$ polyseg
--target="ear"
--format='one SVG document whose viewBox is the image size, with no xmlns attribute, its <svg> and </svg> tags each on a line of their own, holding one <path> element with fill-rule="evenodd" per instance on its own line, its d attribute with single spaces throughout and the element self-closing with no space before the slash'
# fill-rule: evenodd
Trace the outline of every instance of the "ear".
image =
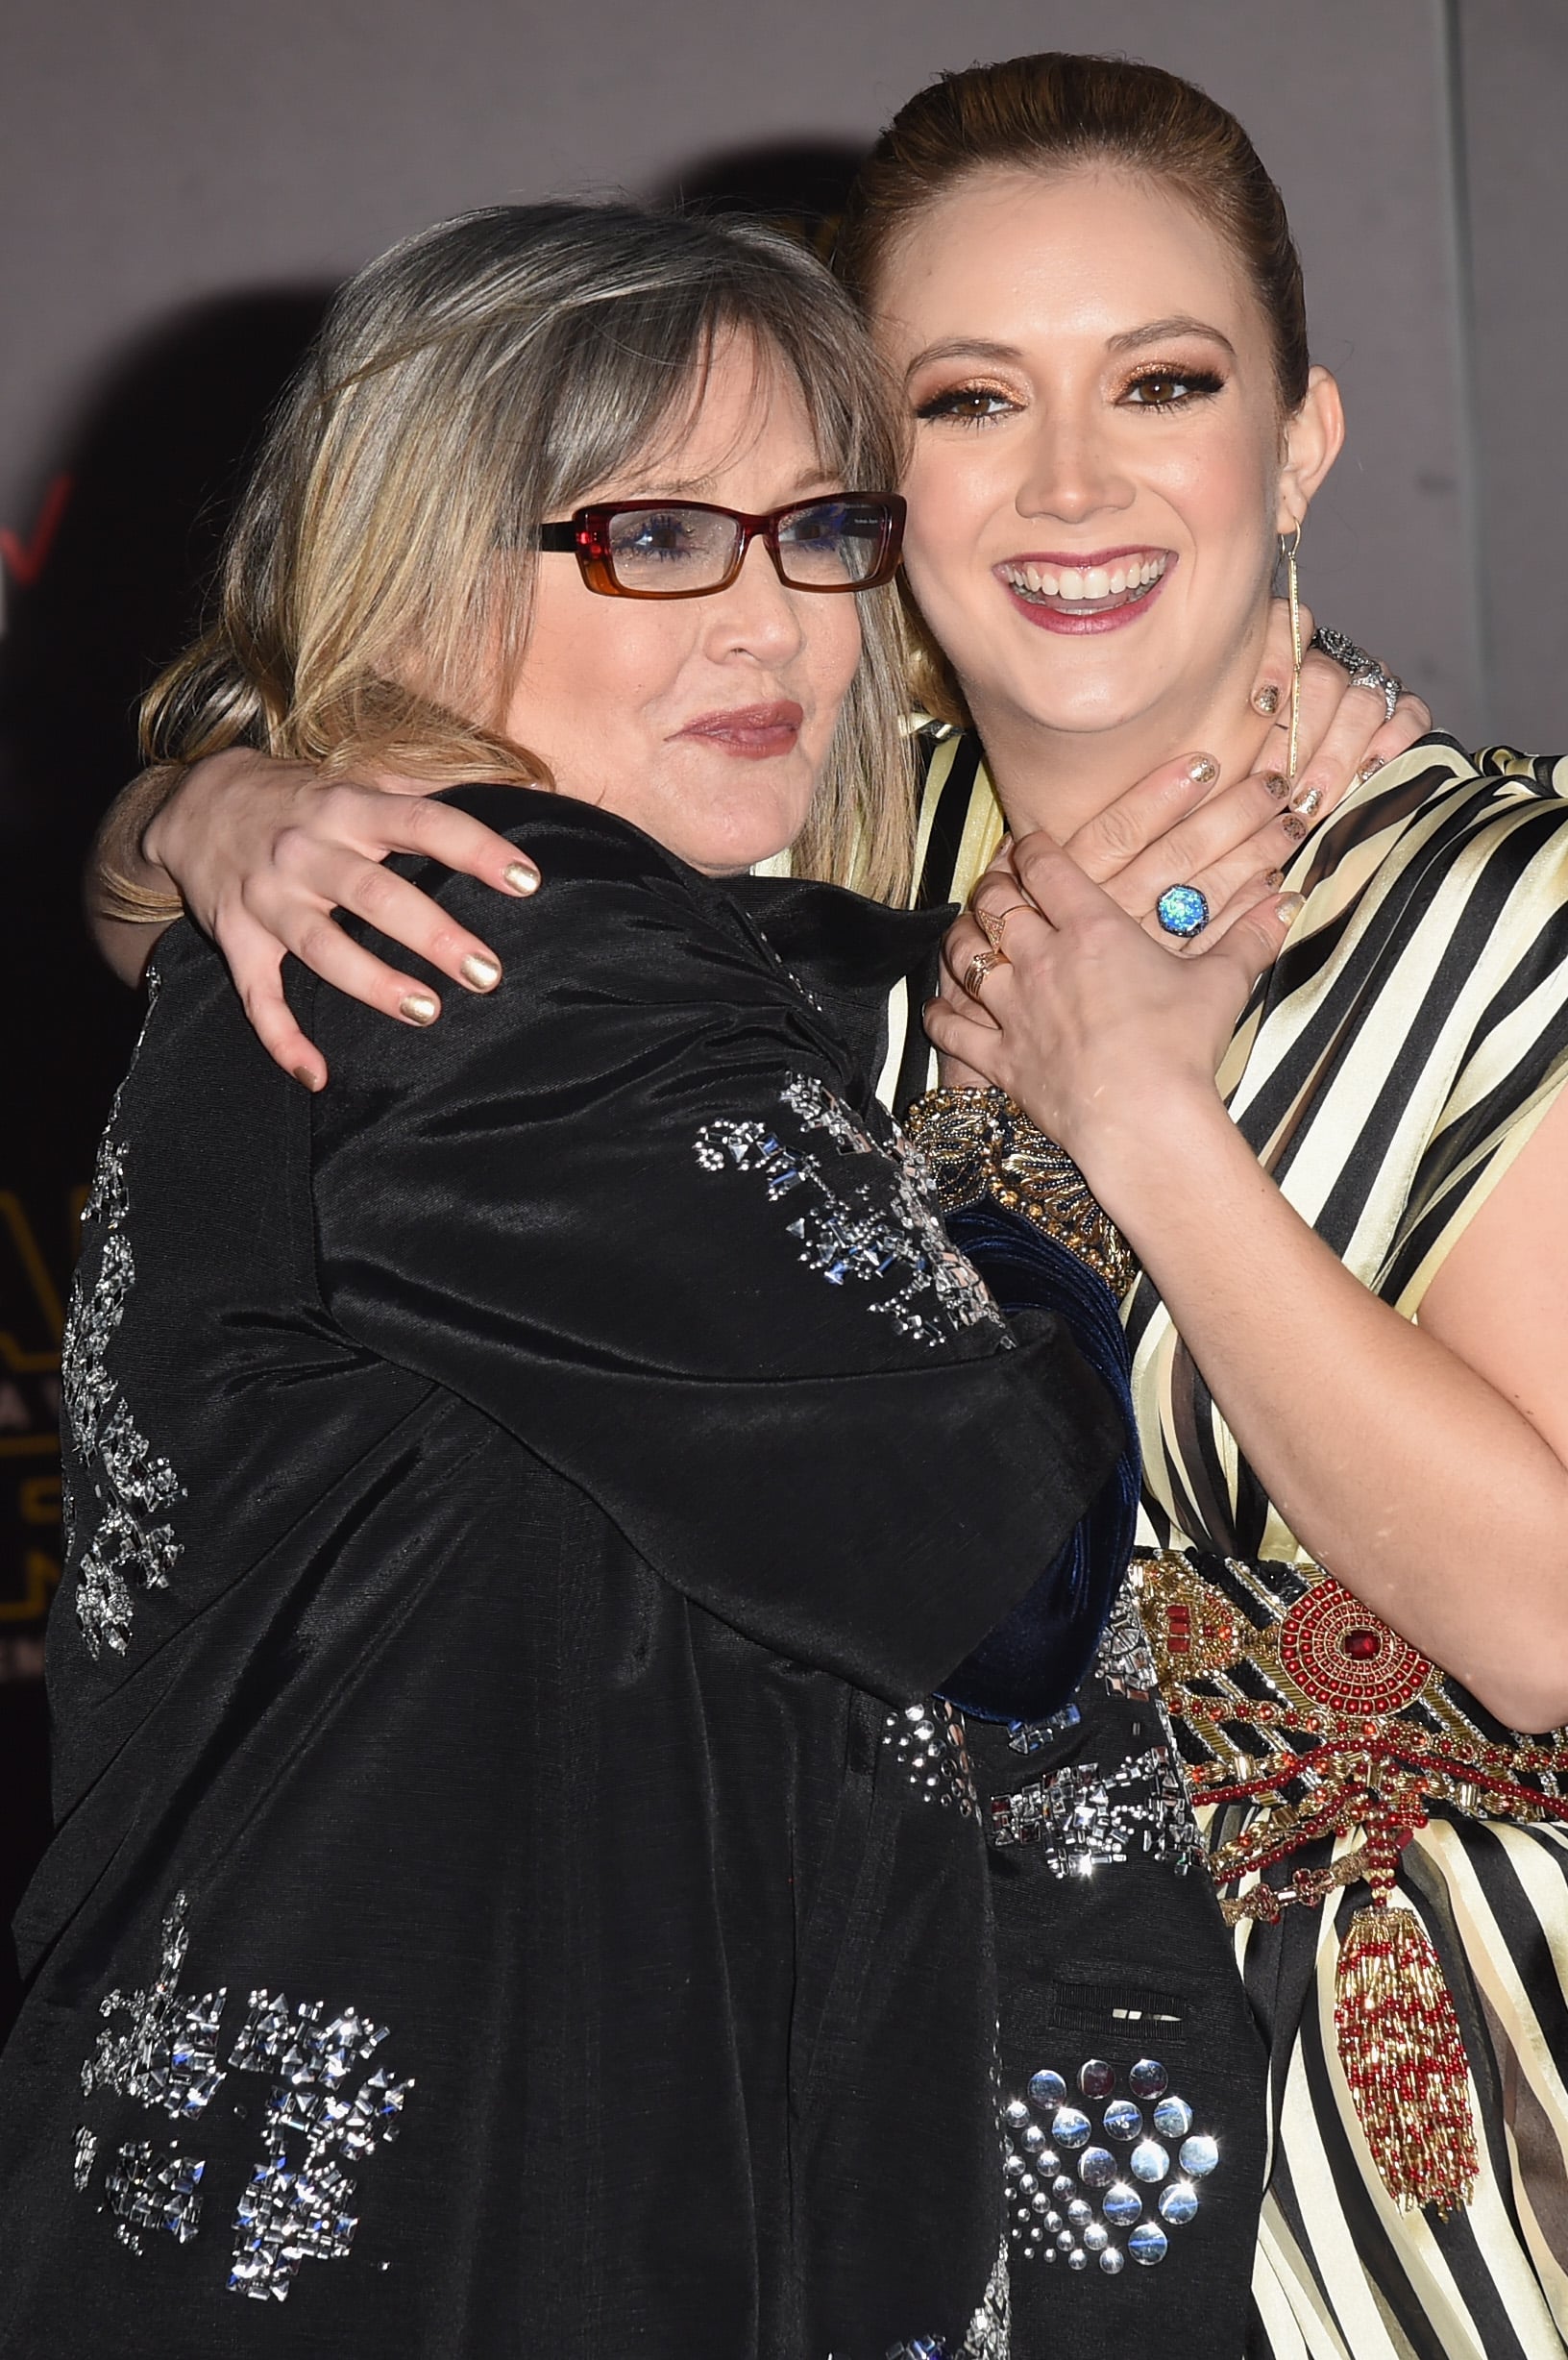
<svg viewBox="0 0 1568 2360">
<path fill-rule="evenodd" d="M 1331 469 L 1343 444 L 1345 428 L 1342 403 L 1336 381 L 1327 369 L 1314 365 L 1310 372 L 1307 391 L 1299 409 L 1286 422 L 1282 466 L 1278 484 L 1276 531 L 1287 535 L 1303 523 L 1312 499 Z"/>
</svg>

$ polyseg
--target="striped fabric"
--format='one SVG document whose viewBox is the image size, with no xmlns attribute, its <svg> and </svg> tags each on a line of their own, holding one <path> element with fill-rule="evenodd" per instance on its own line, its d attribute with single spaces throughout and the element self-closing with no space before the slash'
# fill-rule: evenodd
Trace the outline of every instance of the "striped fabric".
<svg viewBox="0 0 1568 2360">
<path fill-rule="evenodd" d="M 1307 904 L 1238 1029 L 1220 1079 L 1236 1120 L 1286 1197 L 1369 1288 L 1412 1319 L 1441 1262 L 1568 1080 L 1568 769 L 1496 747 L 1472 759 L 1450 739 L 1433 735 L 1374 775 L 1298 851 L 1286 875 Z M 1323 1907 L 1237 1929 L 1237 1958 L 1272 2052 L 1272 2169 L 1257 2254 L 1249 2360 L 1561 2360 L 1568 2332 L 1568 1826 L 1526 1828 L 1437 1809 L 1406 1850 L 1400 1898 L 1422 1916 L 1441 1958 L 1465 2029 L 1483 2170 L 1474 2203 L 1447 2221 L 1396 2209 L 1367 2157 L 1336 2057 L 1332 2012 L 1338 1945 L 1365 1891 L 1353 1885 Z M 1300 1561 L 1306 1556 L 1242 1458 L 1153 1286 L 1139 1277 L 1123 1305 L 1146 1470 L 1139 1536 L 1143 1546 L 1213 1548 L 1234 1558 Z M 920 827 L 920 899 L 964 900 L 999 843 L 1004 826 L 971 737 L 929 731 Z M 895 1008 L 884 1089 L 899 1104 L 929 1085 L 930 1062 L 914 1008 Z"/>
</svg>

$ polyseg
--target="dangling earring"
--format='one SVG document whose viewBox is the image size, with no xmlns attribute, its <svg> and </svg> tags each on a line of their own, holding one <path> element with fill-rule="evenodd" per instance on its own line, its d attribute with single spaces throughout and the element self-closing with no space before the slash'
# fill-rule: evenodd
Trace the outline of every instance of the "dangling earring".
<svg viewBox="0 0 1568 2360">
<path fill-rule="evenodd" d="M 1300 686 L 1304 653 L 1301 631 L 1297 556 L 1302 535 L 1302 524 L 1298 522 L 1290 538 L 1280 535 L 1280 549 L 1286 568 L 1286 587 L 1291 634 L 1292 665 L 1287 756 L 1287 779 L 1293 785 L 1297 774 L 1300 709 Z"/>
</svg>

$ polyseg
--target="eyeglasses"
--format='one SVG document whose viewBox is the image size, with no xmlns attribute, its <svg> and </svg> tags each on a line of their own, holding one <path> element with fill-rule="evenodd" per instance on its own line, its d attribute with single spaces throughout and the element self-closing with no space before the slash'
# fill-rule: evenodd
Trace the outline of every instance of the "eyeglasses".
<svg viewBox="0 0 1568 2360">
<path fill-rule="evenodd" d="M 566 522 L 542 525 L 537 545 L 543 551 L 575 553 L 586 587 L 601 595 L 654 599 L 693 598 L 723 590 L 738 577 L 752 539 L 763 538 L 781 582 L 805 592 L 858 593 L 890 581 L 899 562 L 906 509 L 902 497 L 846 493 L 791 504 L 764 514 L 748 514 L 703 503 L 645 500 L 581 507 Z"/>
</svg>

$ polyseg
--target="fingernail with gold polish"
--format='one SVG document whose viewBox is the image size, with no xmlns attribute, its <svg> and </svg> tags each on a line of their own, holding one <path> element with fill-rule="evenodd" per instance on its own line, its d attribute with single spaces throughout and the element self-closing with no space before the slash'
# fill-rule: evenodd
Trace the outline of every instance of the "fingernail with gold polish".
<svg viewBox="0 0 1568 2360">
<path fill-rule="evenodd" d="M 313 1094 L 321 1087 L 320 1077 L 307 1067 L 301 1065 L 291 1069 L 293 1076 L 306 1090 Z"/>
<path fill-rule="evenodd" d="M 400 1004 L 400 1014 L 410 1023 L 423 1027 L 434 1022 L 439 1013 L 438 1002 L 429 995 L 416 993 L 405 996 Z"/>
<path fill-rule="evenodd" d="M 537 871 L 521 862 L 512 862 L 502 872 L 503 879 L 515 893 L 521 896 L 530 896 L 538 889 L 540 878 Z"/>
<path fill-rule="evenodd" d="M 1386 757 L 1372 755 L 1362 762 L 1356 774 L 1357 784 L 1364 784 L 1384 766 Z"/>
<path fill-rule="evenodd" d="M 1278 868 L 1268 872 L 1263 881 L 1269 890 L 1278 890 L 1284 883 L 1284 872 Z"/>
<path fill-rule="evenodd" d="M 1280 702 L 1280 690 L 1272 684 L 1265 684 L 1255 692 L 1251 701 L 1256 711 L 1264 716 L 1271 716 L 1278 710 Z"/>
<path fill-rule="evenodd" d="M 1282 925 L 1288 926 L 1305 907 L 1305 897 L 1299 894 L 1292 894 L 1283 897 L 1277 906 L 1277 915 Z"/>
<path fill-rule="evenodd" d="M 1286 795 L 1288 782 L 1283 774 L 1276 771 L 1272 771 L 1260 774 L 1261 782 L 1269 795 L 1277 799 Z"/>
<path fill-rule="evenodd" d="M 1203 785 L 1213 784 L 1219 777 L 1219 765 L 1213 757 L 1207 753 L 1200 753 L 1191 758 L 1188 767 L 1188 774 L 1193 783 Z"/>
<path fill-rule="evenodd" d="M 494 989 L 501 979 L 501 968 L 494 959 L 477 954 L 469 954 L 460 962 L 460 972 L 466 983 L 476 992 L 485 993 Z"/>
<path fill-rule="evenodd" d="M 1292 799 L 1290 810 L 1309 820 L 1315 815 L 1322 802 L 1322 792 L 1314 787 L 1304 790 Z"/>
<path fill-rule="evenodd" d="M 1305 821 L 1291 813 L 1286 813 L 1282 819 L 1280 824 L 1283 831 L 1290 842 L 1298 843 L 1306 837 L 1308 830 Z"/>
</svg>

